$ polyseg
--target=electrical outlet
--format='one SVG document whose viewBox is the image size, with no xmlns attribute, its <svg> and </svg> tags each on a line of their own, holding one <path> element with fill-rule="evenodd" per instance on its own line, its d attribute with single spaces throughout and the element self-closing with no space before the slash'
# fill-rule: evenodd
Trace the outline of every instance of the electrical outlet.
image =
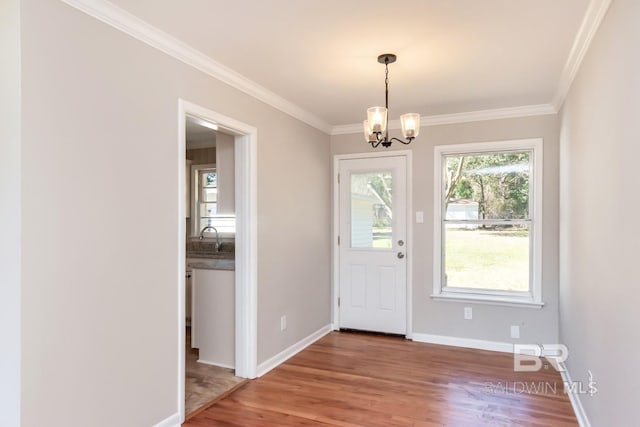
<svg viewBox="0 0 640 427">
<path fill-rule="evenodd" d="M 464 307 L 464 319 L 467 320 L 471 320 L 473 316 L 472 309 L 472 307 Z"/>
<path fill-rule="evenodd" d="M 281 331 L 282 331 L 286 330 L 287 326 L 287 317 L 286 315 L 282 315 L 281 318 L 281 324 L 280 322 Z"/>
<path fill-rule="evenodd" d="M 519 325 L 512 325 L 511 328 L 511 338 L 514 339 L 519 339 L 520 337 L 520 329 Z"/>
</svg>

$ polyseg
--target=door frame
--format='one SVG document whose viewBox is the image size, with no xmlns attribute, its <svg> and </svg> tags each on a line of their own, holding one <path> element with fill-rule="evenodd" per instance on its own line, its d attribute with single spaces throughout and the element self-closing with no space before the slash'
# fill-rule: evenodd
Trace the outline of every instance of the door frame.
<svg viewBox="0 0 640 427">
<path fill-rule="evenodd" d="M 406 305 L 406 339 L 412 339 L 412 331 L 413 271 L 413 241 L 412 200 L 413 196 L 412 179 L 412 150 L 395 150 L 386 152 L 364 153 L 344 154 L 334 155 L 333 164 L 333 192 L 332 249 L 332 326 L 333 330 L 339 330 L 340 326 L 338 298 L 340 294 L 340 252 L 338 242 L 338 238 L 340 230 L 340 187 L 338 179 L 340 160 L 346 160 L 380 158 L 389 157 L 405 157 L 406 163 L 406 209 L 407 243 L 406 250 L 407 256 L 406 269 L 406 294 L 407 298 Z"/>
<path fill-rule="evenodd" d="M 236 375 L 245 378 L 255 378 L 257 374 L 257 129 L 247 124 L 179 98 L 178 103 L 178 131 L 177 148 L 178 170 L 178 253 L 178 284 L 177 288 L 178 320 L 178 339 L 179 343 L 177 372 L 178 376 L 178 407 L 181 423 L 185 421 L 185 347 L 186 343 L 185 282 L 185 268 L 186 228 L 184 203 L 185 197 L 186 122 L 187 115 L 201 118 L 215 123 L 222 129 L 235 135 L 234 145 L 236 229 L 235 307 L 235 365 Z"/>
</svg>

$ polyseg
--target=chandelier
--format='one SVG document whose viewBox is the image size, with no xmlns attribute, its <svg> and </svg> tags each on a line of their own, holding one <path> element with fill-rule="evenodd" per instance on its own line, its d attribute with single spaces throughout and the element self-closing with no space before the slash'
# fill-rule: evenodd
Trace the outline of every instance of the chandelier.
<svg viewBox="0 0 640 427">
<path fill-rule="evenodd" d="M 414 138 L 418 136 L 420 127 L 420 115 L 416 113 L 409 113 L 405 114 L 400 117 L 402 134 L 406 141 L 396 138 L 389 138 L 388 133 L 388 94 L 389 76 L 388 65 L 395 62 L 397 58 L 395 54 L 383 54 L 378 57 L 378 62 L 385 65 L 385 107 L 378 106 L 372 107 L 367 109 L 367 120 L 364 120 L 363 124 L 365 140 L 370 143 L 374 149 L 380 145 L 384 147 L 391 147 L 393 140 L 406 145 L 411 143 Z"/>
</svg>

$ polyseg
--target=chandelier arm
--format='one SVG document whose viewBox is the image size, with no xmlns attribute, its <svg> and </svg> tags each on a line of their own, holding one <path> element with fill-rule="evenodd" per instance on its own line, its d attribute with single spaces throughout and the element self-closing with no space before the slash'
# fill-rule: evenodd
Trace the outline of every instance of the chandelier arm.
<svg viewBox="0 0 640 427">
<path fill-rule="evenodd" d="M 411 143 L 414 138 L 414 137 L 407 138 L 408 140 L 409 141 L 405 141 L 394 137 L 389 140 L 390 141 L 396 141 L 401 143 L 405 145 L 407 145 Z"/>
<path fill-rule="evenodd" d="M 377 141 L 369 141 L 370 145 L 371 143 L 372 148 L 377 148 L 380 144 L 383 141 L 378 139 Z"/>
</svg>

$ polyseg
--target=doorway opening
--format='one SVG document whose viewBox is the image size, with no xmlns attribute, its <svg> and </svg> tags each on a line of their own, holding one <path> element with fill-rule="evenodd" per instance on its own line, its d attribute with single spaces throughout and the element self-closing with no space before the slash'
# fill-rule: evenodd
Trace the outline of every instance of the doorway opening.
<svg viewBox="0 0 640 427">
<path fill-rule="evenodd" d="M 255 128 L 233 119 L 183 100 L 179 100 L 178 135 L 179 204 L 178 297 L 178 406 L 181 422 L 185 421 L 185 415 L 236 385 L 244 378 L 255 378 L 257 362 L 257 297 L 256 274 L 257 269 L 256 200 L 256 151 L 257 133 Z M 189 405 L 184 401 L 189 396 Z"/>
</svg>

